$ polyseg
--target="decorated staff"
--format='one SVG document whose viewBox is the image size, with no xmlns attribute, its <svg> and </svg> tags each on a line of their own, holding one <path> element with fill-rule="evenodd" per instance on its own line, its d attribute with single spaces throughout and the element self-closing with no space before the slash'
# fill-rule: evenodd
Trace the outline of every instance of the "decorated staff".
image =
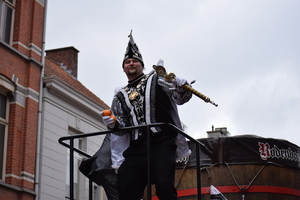
<svg viewBox="0 0 300 200">
<path fill-rule="evenodd" d="M 166 71 L 164 67 L 163 66 L 163 61 L 161 60 L 159 60 L 157 65 L 153 65 L 154 70 L 155 70 L 158 75 L 159 76 L 163 77 L 168 82 L 172 82 L 176 77 L 176 75 L 172 72 L 166 73 Z M 203 100 L 208 103 L 210 103 L 217 107 L 219 105 L 212 101 L 211 101 L 209 97 L 206 96 L 194 89 L 190 86 L 187 84 L 185 84 L 180 87 L 182 87 L 186 90 L 189 91 Z"/>
</svg>

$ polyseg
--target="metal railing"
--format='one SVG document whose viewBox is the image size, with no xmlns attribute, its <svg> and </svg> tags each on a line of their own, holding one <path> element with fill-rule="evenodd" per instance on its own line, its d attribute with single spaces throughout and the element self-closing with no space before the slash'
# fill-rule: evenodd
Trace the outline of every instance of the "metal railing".
<svg viewBox="0 0 300 200">
<path fill-rule="evenodd" d="M 70 200 L 74 200 L 74 151 L 78 153 L 87 157 L 92 157 L 86 153 L 81 150 L 74 147 L 74 139 L 85 138 L 89 137 L 102 135 L 110 133 L 114 133 L 128 131 L 136 129 L 147 128 L 147 159 L 148 163 L 147 164 L 148 168 L 147 175 L 148 179 L 147 186 L 147 200 L 151 200 L 151 192 L 150 169 L 150 151 L 151 145 L 148 145 L 151 141 L 150 127 L 161 127 L 165 126 L 170 128 L 187 138 L 192 142 L 196 144 L 196 152 L 197 186 L 197 194 L 198 200 L 201 200 L 201 187 L 200 164 L 200 145 L 204 145 L 203 144 L 182 131 L 175 126 L 171 124 L 167 123 L 155 123 L 151 124 L 145 125 L 126 127 L 121 129 L 104 131 L 91 133 L 77 134 L 78 135 L 67 136 L 59 138 L 58 142 L 64 146 L 70 149 Z M 89 200 L 92 200 L 92 182 L 93 181 L 89 180 Z M 69 140 L 69 144 L 65 143 L 66 140 Z"/>
</svg>

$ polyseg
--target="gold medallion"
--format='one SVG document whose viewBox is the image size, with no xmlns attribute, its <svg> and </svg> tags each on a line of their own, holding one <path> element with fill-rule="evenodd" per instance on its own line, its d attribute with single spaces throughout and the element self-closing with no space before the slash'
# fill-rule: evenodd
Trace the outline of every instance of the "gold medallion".
<svg viewBox="0 0 300 200">
<path fill-rule="evenodd" d="M 136 91 L 134 91 L 130 93 L 129 96 L 129 100 L 133 100 L 140 94 Z"/>
</svg>

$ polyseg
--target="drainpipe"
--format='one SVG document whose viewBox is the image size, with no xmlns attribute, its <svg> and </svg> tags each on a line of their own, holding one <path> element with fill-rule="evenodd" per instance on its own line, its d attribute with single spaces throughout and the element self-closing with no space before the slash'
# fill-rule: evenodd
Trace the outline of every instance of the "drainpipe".
<svg viewBox="0 0 300 200">
<path fill-rule="evenodd" d="M 43 31 L 42 46 L 41 53 L 42 51 L 41 59 L 42 67 L 40 77 L 40 85 L 39 98 L 38 117 L 37 137 L 36 152 L 36 160 L 35 179 L 35 189 L 36 195 L 35 200 L 40 200 L 40 174 L 41 164 L 42 164 L 40 160 L 42 155 L 41 154 L 41 142 L 43 138 L 42 123 L 42 108 L 43 102 L 42 104 L 43 90 L 43 80 L 45 64 L 45 48 L 46 28 L 47 8 L 47 0 L 44 0 L 44 22 Z"/>
</svg>

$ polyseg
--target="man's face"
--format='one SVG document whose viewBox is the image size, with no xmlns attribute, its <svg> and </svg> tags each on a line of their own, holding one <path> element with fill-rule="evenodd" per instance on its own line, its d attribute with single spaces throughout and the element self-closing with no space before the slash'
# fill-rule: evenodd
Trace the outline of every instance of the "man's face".
<svg viewBox="0 0 300 200">
<path fill-rule="evenodd" d="M 123 71 L 125 72 L 127 76 L 129 81 L 130 81 L 136 78 L 142 74 L 144 69 L 142 64 L 138 59 L 130 58 L 124 61 Z"/>
</svg>

